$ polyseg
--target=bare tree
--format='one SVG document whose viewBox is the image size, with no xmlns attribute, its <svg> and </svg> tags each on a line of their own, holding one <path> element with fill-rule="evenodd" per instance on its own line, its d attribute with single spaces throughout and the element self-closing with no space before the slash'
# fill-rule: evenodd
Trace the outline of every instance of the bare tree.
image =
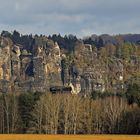
<svg viewBox="0 0 140 140">
<path fill-rule="evenodd" d="M 2 95 L 0 95 L 0 133 L 5 133 L 5 120 L 4 117 L 5 119 L 4 115 L 5 117 L 4 112 L 4 107 Z"/>
<path fill-rule="evenodd" d="M 102 99 L 98 99 L 94 101 L 93 104 L 94 114 L 93 119 L 94 133 L 97 134 L 102 134 L 104 131 L 104 119 L 103 121 L 104 112 L 102 110 Z"/>
<path fill-rule="evenodd" d="M 108 128 L 108 132 L 111 133 L 116 133 L 118 132 L 120 128 L 119 127 L 119 123 L 121 118 L 121 114 L 126 111 L 127 105 L 126 101 L 122 98 L 114 96 L 112 97 L 105 98 L 102 102 L 102 104 L 104 115 L 104 120 L 106 123 L 106 127 Z"/>
<path fill-rule="evenodd" d="M 95 117 L 94 110 L 95 112 L 94 105 L 94 101 L 89 98 L 83 98 L 82 101 L 82 113 L 81 111 L 82 119 L 82 126 L 81 130 L 82 128 L 82 133 L 87 134 L 92 134 L 94 130 L 93 129 L 94 115 Z"/>
<path fill-rule="evenodd" d="M 81 107 L 82 103 L 81 97 L 79 97 L 75 95 L 72 96 L 71 107 L 70 118 L 71 122 L 70 127 L 70 133 L 75 134 L 77 134 L 78 130 L 80 126 L 80 122 L 82 114 L 81 110 L 82 112 L 82 105 Z"/>
<path fill-rule="evenodd" d="M 9 96 L 10 100 L 9 106 L 10 114 L 10 133 L 17 133 L 19 129 L 20 125 L 19 127 L 20 119 L 18 107 L 18 96 L 17 95 L 13 93 L 14 94 L 10 94 Z"/>
<path fill-rule="evenodd" d="M 35 106 L 35 108 L 32 114 L 33 114 L 33 115 L 35 119 L 32 123 L 31 121 L 32 127 L 30 129 L 35 132 L 40 133 L 52 134 L 56 134 L 58 133 L 59 121 L 60 105 L 60 103 L 61 99 L 60 101 L 61 96 L 57 95 L 46 94 L 42 96 Z"/>
<path fill-rule="evenodd" d="M 121 117 L 122 115 L 126 110 L 128 108 L 127 103 L 124 98 L 114 96 L 112 97 L 107 97 L 103 99 L 101 99 L 93 100 L 89 98 L 85 98 L 75 95 L 63 95 L 57 94 L 59 95 L 44 94 L 40 99 L 35 106 L 33 113 L 33 117 L 34 117 L 31 127 L 34 133 L 59 134 L 57 133 L 72 134 L 90 134 L 115 133 L 120 132 L 121 126 L 120 127 Z"/>
<path fill-rule="evenodd" d="M 0 96 L 0 107 L 1 105 L 0 112 L 0 128 L 1 126 L 0 132 L 3 133 L 8 133 L 6 134 L 13 133 L 17 133 L 19 129 L 17 128 L 19 128 L 19 124 L 20 120 L 18 109 L 18 100 L 16 95 L 15 94 L 3 95 L 5 94 L 1 95 Z"/>
<path fill-rule="evenodd" d="M 63 96 L 62 100 L 63 98 L 62 103 L 63 117 L 64 132 L 64 134 L 68 134 L 71 132 L 69 132 L 71 121 L 70 122 L 71 117 L 70 119 L 71 110 L 71 106 L 72 100 L 71 95 L 63 95 Z"/>
<path fill-rule="evenodd" d="M 28 131 L 28 133 L 37 133 L 41 134 L 43 131 L 43 124 L 44 126 L 43 121 L 44 108 L 44 104 L 45 102 L 43 97 L 40 98 L 40 99 L 36 104 L 32 113 L 33 118 L 34 118 L 32 122 L 31 120 L 30 126 L 31 126 Z"/>
</svg>

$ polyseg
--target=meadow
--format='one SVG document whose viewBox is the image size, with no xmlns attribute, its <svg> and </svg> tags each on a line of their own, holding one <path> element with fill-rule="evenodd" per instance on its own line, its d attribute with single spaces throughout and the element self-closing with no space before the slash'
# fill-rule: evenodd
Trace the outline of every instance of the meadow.
<svg viewBox="0 0 140 140">
<path fill-rule="evenodd" d="M 140 140 L 140 136 L 136 135 L 0 135 L 0 140 Z"/>
</svg>

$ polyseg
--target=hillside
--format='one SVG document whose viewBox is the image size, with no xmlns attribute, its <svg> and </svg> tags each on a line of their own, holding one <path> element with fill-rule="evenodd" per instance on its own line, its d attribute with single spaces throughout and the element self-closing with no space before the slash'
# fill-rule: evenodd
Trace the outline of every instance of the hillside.
<svg viewBox="0 0 140 140">
<path fill-rule="evenodd" d="M 103 35 L 99 36 L 95 35 L 83 39 L 79 39 L 75 36 L 71 35 L 63 37 L 60 35 L 47 36 L 39 35 L 22 35 L 15 30 L 12 34 L 6 31 L 2 31 L 0 38 L 0 92 L 4 93 L 13 92 L 24 92 L 28 91 L 37 92 L 35 91 L 43 92 L 48 91 L 52 87 L 65 86 L 65 87 L 69 86 L 72 87 L 72 94 L 81 94 L 88 95 L 95 91 L 104 92 L 123 93 L 127 88 L 128 84 L 135 82 L 140 83 L 140 35 L 131 34 L 125 35 L 115 35 L 117 36 Z"/>
<path fill-rule="evenodd" d="M 78 39 L 76 36 L 70 35 L 62 37 L 61 35 L 46 36 L 40 35 L 22 35 L 16 31 L 12 33 L 5 31 L 3 31 L 0 37 L 0 134 L 63 134 L 67 135 L 86 134 L 140 134 L 140 54 L 139 35 L 119 35 L 114 36 L 104 35 L 99 36 L 93 35 L 90 37 L 82 39 Z"/>
<path fill-rule="evenodd" d="M 86 94 L 90 94 L 93 90 L 102 92 L 106 91 L 116 93 L 120 92 L 124 92 L 130 82 L 140 82 L 140 44 L 139 46 L 140 35 L 121 35 L 115 36 L 103 35 L 99 36 L 93 35 L 90 37 L 83 39 L 77 39 L 76 36 L 71 35 L 63 37 L 60 35 L 47 36 L 39 35 L 41 36 L 35 35 L 36 36 L 28 35 L 20 35 L 16 30 L 12 33 L 6 32 L 8 31 L 3 31 L 0 38 L 0 92 L 23 92 L 30 91 L 34 92 L 38 91 L 42 92 L 47 91 L 52 87 L 61 86 L 71 86 L 73 90 L 71 91 L 75 94 L 81 93 L 85 95 Z"/>
</svg>

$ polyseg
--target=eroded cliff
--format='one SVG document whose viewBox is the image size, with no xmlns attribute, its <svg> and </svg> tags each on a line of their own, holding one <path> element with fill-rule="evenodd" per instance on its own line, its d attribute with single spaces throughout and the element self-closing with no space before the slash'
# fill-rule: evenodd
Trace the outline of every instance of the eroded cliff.
<svg viewBox="0 0 140 140">
<path fill-rule="evenodd" d="M 66 37 L 55 36 L 55 37 L 38 36 L 26 35 L 24 36 L 15 31 L 13 34 L 7 32 L 3 32 L 0 38 L 0 92 L 6 93 L 11 92 L 23 92 L 30 91 L 34 92 L 38 91 L 43 92 L 49 91 L 50 87 L 61 86 L 70 86 L 72 90 L 71 93 L 74 94 L 81 94 L 88 95 L 95 91 L 104 92 L 106 91 L 116 93 L 120 92 L 124 92 L 128 84 L 134 82 L 140 83 L 140 48 L 139 44 L 131 42 L 122 41 L 118 42 L 118 37 L 115 37 L 116 41 L 115 43 L 108 41 L 105 43 L 103 43 L 99 46 L 91 42 L 78 39 L 72 36 Z M 98 44 L 102 41 L 98 38 Z"/>
</svg>

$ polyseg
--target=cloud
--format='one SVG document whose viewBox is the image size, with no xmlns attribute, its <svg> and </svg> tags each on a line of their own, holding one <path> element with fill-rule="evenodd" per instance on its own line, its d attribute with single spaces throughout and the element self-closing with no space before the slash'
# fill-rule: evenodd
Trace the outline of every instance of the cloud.
<svg viewBox="0 0 140 140">
<path fill-rule="evenodd" d="M 140 33 L 140 28 L 138 24 L 140 21 L 139 15 L 140 11 L 140 0 L 0 0 L 0 30 L 8 30 L 10 31 L 16 29 L 23 33 L 43 34 L 47 34 L 61 33 L 62 35 L 67 34 L 74 34 L 79 36 L 86 36 L 90 34 L 96 34 L 107 33 L 111 34 L 126 33 Z"/>
</svg>

